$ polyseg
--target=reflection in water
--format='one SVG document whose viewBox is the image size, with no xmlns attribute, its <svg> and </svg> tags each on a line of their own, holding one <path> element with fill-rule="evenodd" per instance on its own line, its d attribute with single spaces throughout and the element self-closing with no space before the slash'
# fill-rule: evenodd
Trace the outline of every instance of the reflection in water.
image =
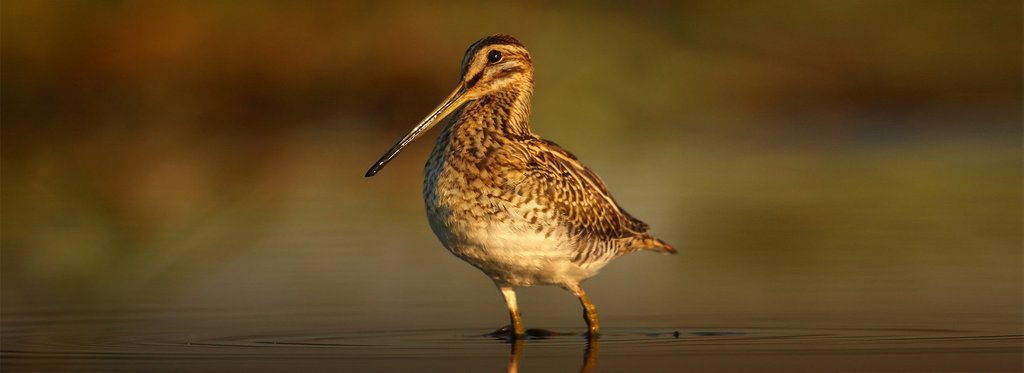
<svg viewBox="0 0 1024 373">
<path fill-rule="evenodd" d="M 134 315 L 140 319 L 112 321 L 108 319 L 68 320 L 48 327 L 38 325 L 39 316 L 17 315 L 11 320 L 5 318 L 4 342 L 0 351 L 0 371 L 154 371 L 154 367 L 165 367 L 170 371 L 458 371 L 492 371 L 506 365 L 506 372 L 537 372 L 596 371 L 600 341 L 606 350 L 601 364 L 604 371 L 645 370 L 673 371 L 664 368 L 699 364 L 705 370 L 736 371 L 736 367 L 755 367 L 758 372 L 833 371 L 839 366 L 848 371 L 878 371 L 880 367 L 898 365 L 902 371 L 1020 371 L 1022 335 L 997 330 L 846 328 L 792 328 L 774 329 L 761 326 L 741 326 L 727 328 L 607 329 L 600 339 L 589 340 L 582 346 L 578 333 L 516 340 L 484 338 L 468 329 L 349 331 L 298 333 L 279 331 L 254 332 L 261 327 L 239 327 L 209 314 L 203 318 L 212 322 L 202 327 L 197 320 L 183 320 L 175 315 Z M 527 342 L 531 350 L 530 362 L 523 365 Z M 230 334 L 243 328 L 248 334 Z M 223 316 L 236 319 L 238 315 Z"/>
<path fill-rule="evenodd" d="M 593 371 L 597 364 L 600 347 L 600 343 L 598 338 L 588 338 L 584 349 L 582 365 L 580 369 L 580 373 L 588 373 Z M 517 373 L 520 363 L 522 359 L 525 341 L 522 339 L 515 339 L 510 342 L 511 346 L 510 356 L 507 368 L 507 373 Z"/>
<path fill-rule="evenodd" d="M 598 359 L 599 351 L 599 339 L 595 338 L 589 338 L 586 345 L 584 353 L 584 359 L 583 364 L 581 368 L 581 373 L 588 373 L 592 371 L 595 367 Z"/>
<path fill-rule="evenodd" d="M 524 341 L 523 339 L 516 338 L 511 341 L 511 348 L 510 357 L 507 369 L 507 373 L 518 373 L 518 369 L 522 356 Z"/>
</svg>

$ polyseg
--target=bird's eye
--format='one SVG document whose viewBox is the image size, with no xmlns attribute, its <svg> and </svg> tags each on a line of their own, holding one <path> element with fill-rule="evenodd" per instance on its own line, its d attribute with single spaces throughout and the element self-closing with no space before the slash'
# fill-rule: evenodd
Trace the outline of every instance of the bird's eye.
<svg viewBox="0 0 1024 373">
<path fill-rule="evenodd" d="M 493 50 L 488 53 L 488 61 L 491 63 L 495 63 L 501 60 L 502 56 L 501 52 L 497 50 Z"/>
</svg>

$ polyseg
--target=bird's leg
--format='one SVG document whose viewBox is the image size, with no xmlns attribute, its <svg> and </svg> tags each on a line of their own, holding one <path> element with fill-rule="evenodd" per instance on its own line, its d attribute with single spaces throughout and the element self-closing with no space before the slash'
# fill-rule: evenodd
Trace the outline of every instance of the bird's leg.
<svg viewBox="0 0 1024 373">
<path fill-rule="evenodd" d="M 523 327 L 518 309 L 514 288 L 505 286 L 500 286 L 500 289 L 507 305 L 510 314 L 512 338 L 515 339 L 521 338 L 526 335 Z"/>
<path fill-rule="evenodd" d="M 599 328 L 596 307 L 590 302 L 582 288 L 578 284 L 567 289 L 574 294 L 579 300 L 583 308 L 583 316 L 588 328 L 588 338 L 595 338 L 598 336 Z"/>
</svg>

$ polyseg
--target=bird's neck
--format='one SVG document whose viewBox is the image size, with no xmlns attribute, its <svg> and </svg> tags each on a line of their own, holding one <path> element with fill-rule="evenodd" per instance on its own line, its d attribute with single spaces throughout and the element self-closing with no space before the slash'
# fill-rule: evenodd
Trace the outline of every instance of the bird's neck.
<svg viewBox="0 0 1024 373">
<path fill-rule="evenodd" d="M 470 135 L 489 137 L 500 137 L 508 139 L 519 139 L 533 136 L 529 124 L 530 111 L 533 89 L 532 84 L 523 84 L 507 88 L 472 101 L 464 107 L 460 116 L 454 125 L 455 132 Z"/>
</svg>

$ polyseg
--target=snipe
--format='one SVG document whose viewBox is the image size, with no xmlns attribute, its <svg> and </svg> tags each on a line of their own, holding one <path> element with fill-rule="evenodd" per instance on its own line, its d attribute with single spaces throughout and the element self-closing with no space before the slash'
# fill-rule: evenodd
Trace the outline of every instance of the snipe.
<svg viewBox="0 0 1024 373">
<path fill-rule="evenodd" d="M 589 337 L 597 336 L 599 330 L 596 309 L 579 285 L 616 257 L 641 249 L 675 254 L 671 246 L 647 233 L 648 226 L 619 207 L 598 176 L 561 147 L 532 133 L 529 122 L 534 70 L 529 53 L 517 39 L 506 35 L 496 35 L 481 39 L 470 46 L 462 61 L 460 82 L 452 93 L 367 171 L 366 177 L 374 176 L 407 145 L 444 118 L 448 116 L 426 165 L 423 194 L 430 226 L 443 245 L 456 256 L 483 271 L 501 290 L 510 312 L 511 331 L 516 338 L 525 335 L 518 311 L 514 288 L 538 285 L 558 285 L 573 293 L 582 304 Z"/>
</svg>

